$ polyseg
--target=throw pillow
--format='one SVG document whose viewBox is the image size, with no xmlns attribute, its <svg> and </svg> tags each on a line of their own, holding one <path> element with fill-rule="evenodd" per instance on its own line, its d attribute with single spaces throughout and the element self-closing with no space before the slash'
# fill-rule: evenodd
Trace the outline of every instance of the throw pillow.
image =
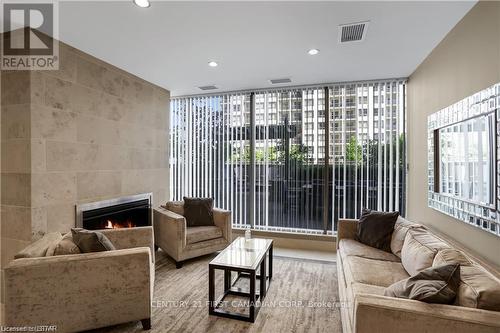
<svg viewBox="0 0 500 333">
<path fill-rule="evenodd" d="M 56 247 L 53 254 L 54 256 L 59 255 L 63 255 L 78 254 L 82 253 L 78 246 L 77 246 L 73 240 L 72 233 L 68 231 L 63 237 L 56 246 Z"/>
<path fill-rule="evenodd" d="M 411 277 L 397 282 L 391 285 L 385 289 L 384 294 L 386 296 L 417 300 L 429 303 L 452 304 L 457 294 L 460 281 L 460 264 L 446 264 L 441 266 L 431 267 L 423 270 Z"/>
<path fill-rule="evenodd" d="M 80 228 L 74 228 L 70 231 L 72 231 L 73 240 L 78 247 L 82 253 L 95 252 L 114 250 L 116 249 L 109 239 L 102 233 L 97 231 L 91 231 Z"/>
<path fill-rule="evenodd" d="M 359 220 L 357 231 L 357 237 L 360 242 L 369 246 L 374 247 L 391 253 L 390 247 L 392 234 L 394 229 L 394 226 L 399 215 L 399 212 L 382 212 L 370 210 L 371 209 L 363 209 L 362 214 Z"/>
<path fill-rule="evenodd" d="M 206 226 L 214 226 L 213 211 L 213 198 L 192 198 L 184 197 L 184 216 L 186 219 L 187 227 Z"/>
</svg>

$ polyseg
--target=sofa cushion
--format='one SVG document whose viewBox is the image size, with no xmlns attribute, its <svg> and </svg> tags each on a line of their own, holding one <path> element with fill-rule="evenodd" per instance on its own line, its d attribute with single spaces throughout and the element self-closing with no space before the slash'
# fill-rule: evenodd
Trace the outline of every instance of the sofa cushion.
<svg viewBox="0 0 500 333">
<path fill-rule="evenodd" d="M 107 251 L 116 249 L 109 239 L 105 235 L 100 232 L 96 231 L 91 231 L 80 228 L 74 228 L 71 230 L 74 242 L 83 253 L 96 252 Z"/>
<path fill-rule="evenodd" d="M 63 237 L 58 243 L 54 251 L 53 255 L 64 255 L 77 254 L 81 253 L 81 251 L 78 246 L 77 246 L 73 240 L 72 234 L 73 233 L 69 232 L 68 233 L 63 236 Z"/>
<path fill-rule="evenodd" d="M 452 248 L 444 249 L 438 251 L 433 261 L 432 267 L 439 266 L 445 264 L 459 263 L 462 266 L 467 266 L 472 265 L 472 262 L 461 252 L 457 250 Z"/>
<path fill-rule="evenodd" d="M 208 226 L 214 226 L 213 209 L 213 198 L 192 198 L 184 197 L 184 216 L 186 220 L 187 227 Z"/>
<path fill-rule="evenodd" d="M 163 206 L 164 208 L 182 216 L 184 216 L 184 203 L 181 201 L 169 201 Z"/>
<path fill-rule="evenodd" d="M 398 281 L 408 278 L 408 274 L 400 263 L 391 261 L 370 259 L 356 256 L 346 256 L 344 260 L 344 265 L 347 284 L 354 282 L 379 286 L 386 287 Z"/>
<path fill-rule="evenodd" d="M 14 256 L 15 259 L 24 258 L 36 258 L 45 256 L 49 247 L 56 241 L 61 240 L 62 236 L 60 233 L 54 232 L 45 234 L 42 238 L 29 245 Z"/>
<path fill-rule="evenodd" d="M 380 212 L 364 208 L 360 219 L 359 220 L 357 231 L 357 239 L 362 243 L 375 248 L 389 252 L 390 252 L 390 248 L 391 236 L 393 232 L 394 225 L 399 215 L 399 212 Z"/>
<path fill-rule="evenodd" d="M 400 216 L 399 216 L 395 223 L 394 230 L 391 237 L 391 242 L 390 244 L 391 252 L 400 258 L 401 258 L 401 250 L 408 230 L 412 228 L 426 228 L 419 224 L 413 223 L 407 220 Z"/>
<path fill-rule="evenodd" d="M 456 305 L 495 311 L 500 311 L 500 280 L 496 278 L 480 266 L 473 264 L 474 265 L 462 266 L 460 268 L 460 283 L 455 303 Z"/>
<path fill-rule="evenodd" d="M 460 269 L 458 263 L 436 266 L 425 269 L 407 279 L 397 282 L 386 288 L 384 294 L 385 296 L 409 299 L 421 301 L 429 303 L 450 304 L 455 300 L 459 284 L 459 277 Z"/>
<path fill-rule="evenodd" d="M 192 244 L 200 242 L 214 239 L 223 237 L 222 231 L 220 227 L 214 226 L 201 226 L 197 227 L 190 227 L 186 228 L 186 238 L 187 244 Z"/>
<path fill-rule="evenodd" d="M 385 260 L 389 261 L 400 262 L 399 258 L 393 254 L 382 250 L 377 249 L 361 243 L 355 240 L 351 239 L 341 239 L 339 243 L 339 253 L 344 256 L 357 256 L 365 258 L 380 260 Z"/>
<path fill-rule="evenodd" d="M 439 250 L 451 247 L 424 229 L 418 228 L 408 229 L 401 252 L 401 259 L 403 266 L 410 275 L 415 275 L 422 270 L 432 266 L 435 255 Z"/>
</svg>

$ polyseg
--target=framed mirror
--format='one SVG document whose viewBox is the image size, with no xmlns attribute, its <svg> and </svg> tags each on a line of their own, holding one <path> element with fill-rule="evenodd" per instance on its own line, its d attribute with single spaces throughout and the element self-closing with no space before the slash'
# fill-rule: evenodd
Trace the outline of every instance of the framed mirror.
<svg viewBox="0 0 500 333">
<path fill-rule="evenodd" d="M 429 116 L 428 121 L 428 203 L 430 207 L 460 220 L 500 236 L 500 186 L 500 83 L 499 83 L 460 101 Z"/>
</svg>

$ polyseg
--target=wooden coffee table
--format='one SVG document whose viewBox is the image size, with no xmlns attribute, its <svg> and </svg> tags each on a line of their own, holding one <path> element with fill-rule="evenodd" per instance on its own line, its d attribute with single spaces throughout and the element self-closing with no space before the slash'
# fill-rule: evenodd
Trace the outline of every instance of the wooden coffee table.
<svg viewBox="0 0 500 333">
<path fill-rule="evenodd" d="M 272 278 L 273 244 L 273 239 L 254 238 L 247 241 L 244 237 L 239 237 L 232 242 L 229 246 L 217 255 L 209 264 L 209 314 L 229 318 L 241 320 L 250 322 L 254 322 L 260 308 L 260 304 L 265 297 Z M 227 295 L 235 295 L 249 298 L 249 312 L 248 316 L 240 313 L 230 312 L 219 307 Z M 215 269 L 219 269 L 224 271 L 224 293 L 215 300 Z M 242 278 L 249 279 L 249 290 L 236 287 L 236 283 Z M 259 292 L 256 294 L 256 280 L 259 280 L 260 285 Z M 235 280 L 231 278 L 231 272 L 237 272 Z M 269 265 L 266 268 L 266 260 L 267 256 Z M 260 274 L 256 273 L 260 266 Z"/>
</svg>

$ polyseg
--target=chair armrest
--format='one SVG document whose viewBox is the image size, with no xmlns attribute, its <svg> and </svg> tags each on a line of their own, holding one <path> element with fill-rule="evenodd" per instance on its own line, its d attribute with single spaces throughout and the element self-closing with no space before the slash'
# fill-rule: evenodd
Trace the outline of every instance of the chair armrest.
<svg viewBox="0 0 500 333">
<path fill-rule="evenodd" d="M 184 217 L 162 207 L 154 208 L 154 216 L 153 220 L 155 240 L 155 245 L 159 246 L 173 258 L 178 261 L 181 252 L 186 245 L 186 221 Z"/>
<path fill-rule="evenodd" d="M 215 208 L 213 209 L 214 219 L 214 224 L 220 228 L 221 228 L 223 233 L 223 237 L 229 242 L 233 241 L 232 240 L 232 233 L 231 212 L 226 210 Z"/>
<path fill-rule="evenodd" d="M 339 244 L 341 239 L 356 239 L 357 237 L 357 229 L 359 221 L 360 220 L 354 219 L 339 219 L 338 221 L 337 236 L 337 240 L 336 244 L 338 250 Z"/>
<path fill-rule="evenodd" d="M 108 229 L 98 230 L 101 232 L 112 242 L 116 249 L 123 249 L 139 247 L 149 247 L 151 251 L 152 262 L 154 262 L 154 234 L 152 226 L 146 226 L 144 227 L 128 228 Z"/>
<path fill-rule="evenodd" d="M 8 264 L 4 272 L 5 294 L 5 326 L 16 326 L 56 325 L 58 331 L 65 332 L 81 331 L 131 321 L 151 318 L 151 307 L 153 283 L 150 270 L 152 266 L 149 247 L 128 249 L 70 255 L 17 259 Z"/>
<path fill-rule="evenodd" d="M 426 332 L 449 332 L 460 333 L 499 332 L 500 326 L 500 312 L 469 308 L 451 305 L 433 304 L 412 300 L 365 294 L 360 294 L 355 297 L 354 312 L 354 331 L 358 333 L 373 332 L 405 332 L 409 333 Z"/>
</svg>

